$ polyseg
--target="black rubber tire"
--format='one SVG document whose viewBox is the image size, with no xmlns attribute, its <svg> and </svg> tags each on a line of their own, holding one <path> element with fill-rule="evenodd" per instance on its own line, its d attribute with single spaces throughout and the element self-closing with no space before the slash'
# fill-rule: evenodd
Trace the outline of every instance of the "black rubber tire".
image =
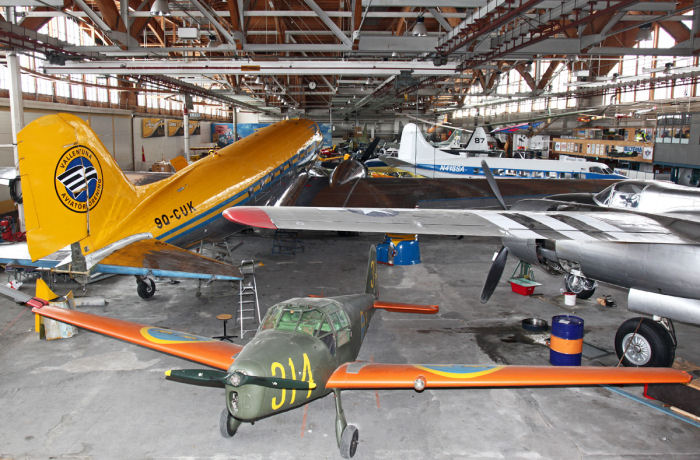
<svg viewBox="0 0 700 460">
<path fill-rule="evenodd" d="M 146 280 L 137 280 L 137 292 L 139 296 L 143 299 L 147 300 L 151 299 L 154 295 L 156 290 L 155 286 L 155 282 L 149 278 L 144 279 Z"/>
<path fill-rule="evenodd" d="M 597 285 L 593 280 L 588 280 L 593 282 L 593 287 L 589 289 L 581 286 L 578 286 L 573 282 L 577 275 L 567 274 L 565 277 L 565 284 L 567 291 L 575 293 L 578 299 L 589 299 L 594 293 L 596 289 Z"/>
<path fill-rule="evenodd" d="M 636 352 L 637 358 L 635 359 L 633 354 L 635 352 L 628 349 L 627 354 L 622 360 L 622 365 L 630 367 L 670 367 L 673 363 L 675 355 L 675 348 L 673 340 L 670 334 L 661 324 L 648 318 L 636 317 L 627 320 L 620 325 L 615 336 L 615 348 L 618 359 L 622 358 L 625 347 L 624 340 L 626 336 L 633 334 L 637 329 L 636 339 L 641 340 L 641 345 L 648 346 L 647 359 Z"/>
<path fill-rule="evenodd" d="M 238 427 L 232 428 L 231 424 L 234 419 L 230 414 L 227 408 L 224 408 L 220 415 L 219 426 L 222 437 L 227 438 L 231 438 L 236 434 Z"/>
<path fill-rule="evenodd" d="M 343 458 L 352 458 L 355 454 L 359 440 L 359 431 L 357 427 L 353 425 L 347 425 L 342 434 L 341 437 L 340 453 Z"/>
</svg>

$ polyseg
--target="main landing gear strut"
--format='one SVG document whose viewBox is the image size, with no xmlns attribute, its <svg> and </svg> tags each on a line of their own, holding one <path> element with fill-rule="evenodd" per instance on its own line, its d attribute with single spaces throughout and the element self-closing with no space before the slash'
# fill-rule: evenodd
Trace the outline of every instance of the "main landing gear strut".
<svg viewBox="0 0 700 460">
<path fill-rule="evenodd" d="M 341 395 L 340 390 L 334 390 L 336 413 L 335 428 L 336 426 L 336 437 L 341 456 L 344 458 L 350 458 L 354 456 L 359 442 L 359 431 L 357 427 L 353 425 L 348 425 L 345 418 L 341 402 Z"/>
<path fill-rule="evenodd" d="M 576 294 L 577 298 L 582 299 L 587 299 L 591 297 L 597 288 L 597 282 L 594 280 L 570 273 L 565 276 L 565 285 L 568 291 Z"/>
</svg>

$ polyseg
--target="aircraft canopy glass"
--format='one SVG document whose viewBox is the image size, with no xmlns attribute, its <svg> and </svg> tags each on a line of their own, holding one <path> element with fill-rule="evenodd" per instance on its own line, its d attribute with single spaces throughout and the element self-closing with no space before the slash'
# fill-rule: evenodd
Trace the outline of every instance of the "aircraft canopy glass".
<svg viewBox="0 0 700 460">
<path fill-rule="evenodd" d="M 592 166 L 590 167 L 589 168 L 589 172 L 600 174 L 604 174 L 608 175 L 613 174 L 613 172 L 610 168 L 606 167 L 596 166 Z"/>
<path fill-rule="evenodd" d="M 272 329 L 297 332 L 321 338 L 326 335 L 335 332 L 350 331 L 350 322 L 348 316 L 337 302 L 326 299 L 294 299 L 294 302 L 288 302 L 272 306 L 265 315 L 261 324 L 261 330 Z M 339 334 L 339 342 L 341 338 L 345 334 Z M 349 341 L 349 332 L 347 337 Z"/>
<path fill-rule="evenodd" d="M 631 208 L 633 209 L 638 207 L 643 189 L 648 185 L 644 182 L 634 181 L 624 181 L 612 185 L 595 195 L 594 196 L 594 201 L 601 206 L 616 208 Z"/>
</svg>

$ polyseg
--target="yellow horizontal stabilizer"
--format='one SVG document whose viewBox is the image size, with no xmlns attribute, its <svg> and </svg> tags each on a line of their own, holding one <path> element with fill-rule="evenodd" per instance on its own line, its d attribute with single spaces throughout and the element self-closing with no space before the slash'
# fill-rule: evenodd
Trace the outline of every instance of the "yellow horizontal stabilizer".
<svg viewBox="0 0 700 460">
<path fill-rule="evenodd" d="M 176 172 L 186 167 L 188 164 L 187 160 L 181 155 L 171 158 L 170 163 Z"/>
</svg>

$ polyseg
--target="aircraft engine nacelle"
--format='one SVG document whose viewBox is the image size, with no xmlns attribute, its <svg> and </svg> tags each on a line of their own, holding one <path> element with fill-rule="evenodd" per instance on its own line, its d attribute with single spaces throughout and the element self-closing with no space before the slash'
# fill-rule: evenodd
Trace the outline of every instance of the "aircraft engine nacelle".
<svg viewBox="0 0 700 460">
<path fill-rule="evenodd" d="M 695 266 L 700 258 L 700 246 L 694 245 L 600 242 L 587 242 L 583 244 L 575 240 L 556 241 L 555 254 L 560 266 L 567 271 L 578 270 L 587 278 L 629 288 L 636 288 L 665 295 L 693 299 L 700 299 L 700 292 L 697 288 L 700 283 L 700 271 L 685 268 Z"/>
<path fill-rule="evenodd" d="M 503 243 L 508 249 L 511 254 L 519 259 L 532 265 L 539 265 L 548 272 L 561 273 L 563 270 L 559 263 L 554 247 L 554 242 L 547 240 L 524 239 L 514 238 L 502 238 Z"/>
<path fill-rule="evenodd" d="M 700 283 L 700 272 L 693 270 L 683 270 L 683 267 L 693 267 L 700 258 L 700 246 L 693 245 L 601 242 L 589 242 L 585 244 L 572 240 L 562 240 L 558 241 L 508 238 L 504 238 L 503 243 L 515 257 L 533 265 L 538 265 L 550 272 L 572 272 L 583 277 L 627 288 L 636 288 L 669 296 L 700 300 L 700 292 L 697 288 Z"/>
<path fill-rule="evenodd" d="M 693 324 L 700 325 L 700 300 L 671 296 L 649 292 L 636 289 L 630 289 L 628 297 L 628 309 L 631 311 L 661 317 Z"/>
</svg>

